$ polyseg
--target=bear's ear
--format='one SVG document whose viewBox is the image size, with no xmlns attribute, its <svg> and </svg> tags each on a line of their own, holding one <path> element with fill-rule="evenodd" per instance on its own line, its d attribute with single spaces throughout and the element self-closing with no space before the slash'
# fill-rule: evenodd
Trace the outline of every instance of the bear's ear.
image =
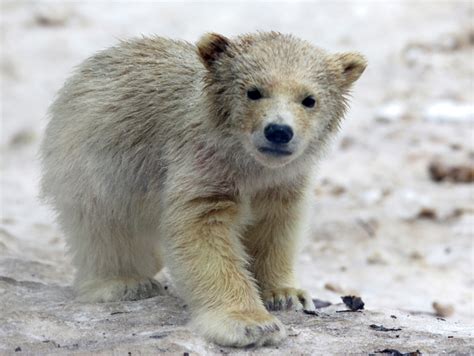
<svg viewBox="0 0 474 356">
<path fill-rule="evenodd" d="M 341 79 L 341 87 L 345 89 L 349 88 L 353 82 L 354 82 L 359 78 L 366 68 L 367 64 L 365 57 L 358 53 L 349 52 L 347 53 L 342 53 L 334 55 L 334 58 L 340 71 Z"/>
<path fill-rule="evenodd" d="M 220 34 L 212 33 L 207 33 L 200 38 L 196 45 L 198 50 L 199 55 L 203 63 L 208 69 L 212 69 L 214 62 L 221 57 L 228 48 L 230 44 L 230 40 Z"/>
</svg>

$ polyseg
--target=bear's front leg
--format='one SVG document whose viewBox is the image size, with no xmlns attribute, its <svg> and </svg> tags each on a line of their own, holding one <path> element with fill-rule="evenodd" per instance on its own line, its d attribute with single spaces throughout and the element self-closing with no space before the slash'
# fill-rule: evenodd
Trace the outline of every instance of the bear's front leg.
<svg viewBox="0 0 474 356">
<path fill-rule="evenodd" d="M 261 192 L 254 197 L 252 204 L 252 209 L 257 219 L 256 223 L 245 233 L 244 242 L 253 260 L 251 268 L 259 285 L 263 301 L 266 307 L 271 310 L 296 309 L 315 310 L 314 304 L 309 294 L 305 291 L 298 288 L 294 272 L 294 261 L 296 256 L 299 239 L 304 229 L 306 206 L 304 198 L 305 192 L 304 185 L 290 189 L 286 187 L 271 189 Z"/>
<path fill-rule="evenodd" d="M 238 347 L 267 345 L 277 343 L 285 337 L 284 328 L 280 321 L 267 312 L 261 300 L 253 278 L 247 269 L 248 259 L 236 231 L 240 215 L 240 204 L 228 196 L 196 198 L 183 202 L 181 197 L 177 197 L 167 208 L 165 228 L 163 241 L 165 262 L 180 293 L 188 303 L 193 314 L 193 324 L 196 330 L 208 339 L 221 345 Z"/>
</svg>

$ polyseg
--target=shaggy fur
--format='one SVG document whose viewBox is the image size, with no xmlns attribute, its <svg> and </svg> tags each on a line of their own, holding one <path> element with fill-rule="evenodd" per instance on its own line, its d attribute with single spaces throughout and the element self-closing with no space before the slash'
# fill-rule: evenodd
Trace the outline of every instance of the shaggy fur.
<svg viewBox="0 0 474 356">
<path fill-rule="evenodd" d="M 305 200 L 311 177 L 311 168 L 336 130 L 346 108 L 346 96 L 351 85 L 365 69 L 365 58 L 355 53 L 331 55 L 297 38 L 277 33 L 258 33 L 231 39 L 215 34 L 204 35 L 197 45 L 157 37 L 136 39 L 102 51 L 82 63 L 60 91 L 50 110 L 51 117 L 42 146 L 43 168 L 42 190 L 44 196 L 56 210 L 59 223 L 66 236 L 77 272 L 75 283 L 80 300 L 89 301 L 135 300 L 156 295 L 162 288 L 152 277 L 166 265 L 182 297 L 191 307 L 194 327 L 208 339 L 223 345 L 239 346 L 274 344 L 285 338 L 284 326 L 265 309 L 314 308 L 310 297 L 297 287 L 293 270 L 298 240 L 305 224 Z M 285 156 L 262 153 L 258 148 L 266 143 L 263 133 L 265 125 L 272 122 L 287 124 L 293 128 L 294 138 L 286 147 L 293 153 Z M 261 100 L 249 100 L 247 90 L 258 87 L 263 96 Z M 310 94 L 316 101 L 314 108 L 303 107 L 302 100 Z"/>
</svg>

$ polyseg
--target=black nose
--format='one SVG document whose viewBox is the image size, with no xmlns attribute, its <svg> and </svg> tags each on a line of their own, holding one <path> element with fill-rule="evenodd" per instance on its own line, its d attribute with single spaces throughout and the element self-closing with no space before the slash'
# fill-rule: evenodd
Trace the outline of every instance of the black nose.
<svg viewBox="0 0 474 356">
<path fill-rule="evenodd" d="M 287 125 L 273 124 L 268 124 L 264 130 L 264 134 L 267 140 L 275 144 L 285 144 L 292 140 L 293 135 L 293 131 L 291 127 Z"/>
</svg>

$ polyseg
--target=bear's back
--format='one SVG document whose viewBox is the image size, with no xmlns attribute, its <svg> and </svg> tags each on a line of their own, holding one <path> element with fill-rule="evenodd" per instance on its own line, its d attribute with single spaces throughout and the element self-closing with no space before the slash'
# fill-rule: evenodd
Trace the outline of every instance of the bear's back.
<svg viewBox="0 0 474 356">
<path fill-rule="evenodd" d="M 83 62 L 59 92 L 57 98 L 50 108 L 50 117 L 42 147 L 44 174 L 43 195 L 56 196 L 61 186 L 75 187 L 79 190 L 92 186 L 113 188 L 111 184 L 120 175 L 123 184 L 127 181 L 137 187 L 136 180 L 142 180 L 143 171 L 156 175 L 162 169 L 161 152 L 168 141 L 180 139 L 178 133 L 187 124 L 190 114 L 201 99 L 204 82 L 205 69 L 197 55 L 195 46 L 185 42 L 153 37 L 128 41 L 99 52 Z"/>
</svg>

